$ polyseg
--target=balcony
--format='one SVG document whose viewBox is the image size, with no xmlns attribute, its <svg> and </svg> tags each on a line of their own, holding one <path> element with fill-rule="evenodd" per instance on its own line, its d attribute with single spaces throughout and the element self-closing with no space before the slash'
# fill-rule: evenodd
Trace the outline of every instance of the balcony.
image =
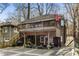
<svg viewBox="0 0 79 59">
<path fill-rule="evenodd" d="M 54 32 L 57 27 L 55 21 L 46 21 L 44 22 L 34 23 L 26 24 L 21 26 L 20 31 L 49 31 L 47 30 L 52 31 L 54 30 Z"/>
<path fill-rule="evenodd" d="M 55 21 L 44 21 L 46 22 L 41 22 L 35 23 L 25 24 L 20 27 L 22 28 L 33 28 L 42 27 L 46 27 L 55 26 L 56 25 Z"/>
</svg>

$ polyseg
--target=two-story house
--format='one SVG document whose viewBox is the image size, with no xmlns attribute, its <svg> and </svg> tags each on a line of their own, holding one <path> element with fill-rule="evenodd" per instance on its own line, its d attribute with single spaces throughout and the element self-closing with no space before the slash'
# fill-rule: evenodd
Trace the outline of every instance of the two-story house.
<svg viewBox="0 0 79 59">
<path fill-rule="evenodd" d="M 7 46 L 9 46 L 11 42 L 11 40 L 15 40 L 14 39 L 13 37 L 17 34 L 19 33 L 18 30 L 18 29 L 17 25 L 14 24 L 10 22 L 3 22 L 5 23 L 1 23 L 0 28 L 0 35 L 1 33 L 0 38 L 0 43 L 2 43 L 2 45 Z"/>
<path fill-rule="evenodd" d="M 32 44 L 33 44 L 37 46 L 41 44 L 48 46 L 53 43 L 55 46 L 61 45 L 62 44 L 61 40 L 62 41 L 60 38 L 61 38 L 61 27 L 60 22 L 61 24 L 60 20 L 58 23 L 56 20 L 56 15 L 50 14 L 51 15 L 47 15 L 39 16 L 34 18 L 28 19 L 27 20 L 22 22 L 22 23 L 18 25 L 19 29 L 20 32 L 24 34 L 24 41 L 25 41 L 24 45 L 26 45 L 29 40 Z M 55 38 L 56 37 L 57 37 L 59 38 Z M 60 17 L 62 17 L 61 15 Z"/>
</svg>

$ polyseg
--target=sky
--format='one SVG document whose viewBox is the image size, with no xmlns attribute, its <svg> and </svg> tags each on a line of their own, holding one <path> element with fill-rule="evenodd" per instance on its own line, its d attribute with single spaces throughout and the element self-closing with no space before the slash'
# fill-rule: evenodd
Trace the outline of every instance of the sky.
<svg viewBox="0 0 79 59">
<path fill-rule="evenodd" d="M 0 21 L 5 21 L 3 20 L 7 18 L 9 14 L 7 13 L 14 12 L 15 8 L 11 3 L 10 6 L 7 7 L 0 15 Z"/>
<path fill-rule="evenodd" d="M 11 4 L 0 14 L 0 21 L 4 21 L 10 14 L 11 13 L 15 11 L 15 6 L 14 8 L 13 4 L 9 3 Z M 60 5 L 60 9 L 61 9 L 59 13 L 63 14 L 64 10 L 64 8 L 63 4 L 59 3 L 61 4 L 57 4 Z"/>
</svg>

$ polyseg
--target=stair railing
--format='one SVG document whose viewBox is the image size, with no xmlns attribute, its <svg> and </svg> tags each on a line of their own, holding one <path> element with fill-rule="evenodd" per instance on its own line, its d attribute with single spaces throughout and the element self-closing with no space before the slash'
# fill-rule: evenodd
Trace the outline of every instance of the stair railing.
<svg viewBox="0 0 79 59">
<path fill-rule="evenodd" d="M 8 42 L 10 47 L 11 46 L 14 44 L 16 44 L 16 42 L 19 38 L 20 40 L 19 34 L 15 34 L 10 40 L 9 42 Z"/>
</svg>

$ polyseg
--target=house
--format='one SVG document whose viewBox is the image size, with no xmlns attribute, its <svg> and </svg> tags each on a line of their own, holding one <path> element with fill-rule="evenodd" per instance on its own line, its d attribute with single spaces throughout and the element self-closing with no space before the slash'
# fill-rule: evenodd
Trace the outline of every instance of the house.
<svg viewBox="0 0 79 59">
<path fill-rule="evenodd" d="M 1 33 L 0 38 L 0 43 L 1 41 L 2 45 L 6 46 L 7 45 L 11 45 L 9 44 L 13 42 L 10 42 L 15 39 L 13 38 L 17 33 L 18 35 L 18 29 L 17 25 L 14 24 L 10 22 L 3 22 L 5 23 L 1 23 L 0 28 L 0 35 Z"/>
<path fill-rule="evenodd" d="M 47 47 L 51 46 L 49 45 L 53 43 L 55 45 L 53 46 L 58 46 L 62 44 L 63 40 L 63 38 L 61 41 L 61 21 L 59 18 L 60 21 L 56 21 L 56 19 L 58 15 L 50 14 L 49 15 L 45 15 L 36 17 L 30 19 L 26 19 L 28 20 L 22 22 L 22 23 L 18 25 L 19 31 L 23 36 L 24 38 L 24 45 L 27 45 L 29 40 L 33 45 L 38 46 L 42 44 L 42 45 L 46 45 Z M 59 15 L 61 18 L 62 20 L 62 17 L 63 16 Z"/>
</svg>

